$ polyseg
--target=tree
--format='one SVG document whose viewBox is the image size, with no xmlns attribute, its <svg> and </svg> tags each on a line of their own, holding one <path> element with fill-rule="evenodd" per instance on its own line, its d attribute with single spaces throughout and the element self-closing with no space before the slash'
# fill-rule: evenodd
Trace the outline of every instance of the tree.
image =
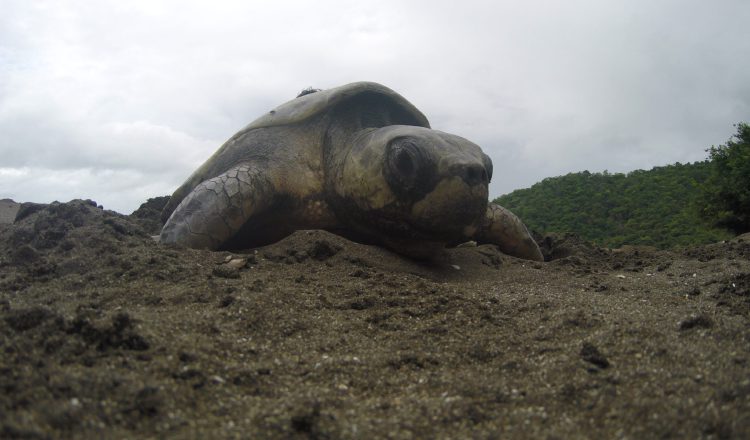
<svg viewBox="0 0 750 440">
<path fill-rule="evenodd" d="M 738 234 L 750 231 L 750 125 L 740 122 L 737 126 L 737 132 L 725 145 L 713 146 L 708 150 L 711 167 L 711 172 L 704 188 L 704 203 L 703 214 L 710 221 L 719 226 L 728 228 Z"/>
<path fill-rule="evenodd" d="M 708 160 L 689 164 L 679 164 L 656 167 L 648 171 L 638 170 L 625 174 L 579 172 L 552 178 L 547 178 L 529 188 L 515 191 L 494 200 L 518 215 L 530 229 L 540 233 L 557 233 L 572 232 L 596 244 L 615 248 L 625 244 L 657 246 L 661 248 L 714 242 L 730 238 L 728 229 L 715 227 L 700 217 L 700 212 L 706 204 L 703 198 L 703 186 L 711 173 L 711 164 Z"/>
</svg>

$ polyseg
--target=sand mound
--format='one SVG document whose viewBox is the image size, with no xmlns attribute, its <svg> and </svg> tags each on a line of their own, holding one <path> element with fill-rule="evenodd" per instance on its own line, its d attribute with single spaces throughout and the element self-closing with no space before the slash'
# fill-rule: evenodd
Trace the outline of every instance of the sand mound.
<svg viewBox="0 0 750 440">
<path fill-rule="evenodd" d="M 16 222 L 0 231 L 0 438 L 117 437 L 369 438 L 622 437 L 728 438 L 750 436 L 750 260 L 750 239 L 668 252 L 646 248 L 600 249 L 569 236 L 542 242 L 552 262 L 532 263 L 507 257 L 491 245 L 452 249 L 431 263 L 418 263 L 377 247 L 359 244 L 322 231 L 300 231 L 271 246 L 240 252 L 208 252 L 160 245 L 151 239 L 160 202 L 156 198 L 129 217 L 103 210 L 90 201 L 22 206 Z"/>
</svg>

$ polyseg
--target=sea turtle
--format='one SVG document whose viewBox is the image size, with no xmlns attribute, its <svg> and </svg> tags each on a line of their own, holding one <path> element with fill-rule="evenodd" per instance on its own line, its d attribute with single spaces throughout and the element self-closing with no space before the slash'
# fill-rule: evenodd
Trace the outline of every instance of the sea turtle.
<svg viewBox="0 0 750 440">
<path fill-rule="evenodd" d="M 542 261 L 543 257 L 524 225 L 515 215 L 495 204 L 488 204 L 488 184 L 492 174 L 492 162 L 476 144 L 458 136 L 431 129 L 427 118 L 408 101 L 387 87 L 371 82 L 358 82 L 326 90 L 303 94 L 259 118 L 234 135 L 176 190 L 162 212 L 161 241 L 208 249 L 241 249 L 272 243 L 299 229 L 325 229 L 358 241 L 383 245 L 399 253 L 416 258 L 429 258 L 446 246 L 471 241 L 496 244 L 505 253 L 526 259 Z"/>
</svg>

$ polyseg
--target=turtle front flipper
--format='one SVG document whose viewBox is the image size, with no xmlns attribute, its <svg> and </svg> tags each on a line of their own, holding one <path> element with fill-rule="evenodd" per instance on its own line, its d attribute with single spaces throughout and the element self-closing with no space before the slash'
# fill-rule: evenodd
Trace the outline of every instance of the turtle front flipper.
<svg viewBox="0 0 750 440">
<path fill-rule="evenodd" d="M 216 250 L 239 231 L 248 219 L 268 209 L 274 201 L 275 188 L 264 171 L 254 164 L 242 164 L 230 169 L 223 174 L 201 182 L 180 203 L 166 222 L 160 234 L 160 241 L 166 243 L 174 243 L 193 248 Z"/>
<path fill-rule="evenodd" d="M 489 203 L 485 216 L 478 231 L 475 235 L 475 238 L 478 243 L 487 243 L 497 245 L 503 253 L 520 258 L 535 261 L 544 261 L 542 253 L 525 226 L 518 217 L 506 209 L 496 204 Z"/>
</svg>

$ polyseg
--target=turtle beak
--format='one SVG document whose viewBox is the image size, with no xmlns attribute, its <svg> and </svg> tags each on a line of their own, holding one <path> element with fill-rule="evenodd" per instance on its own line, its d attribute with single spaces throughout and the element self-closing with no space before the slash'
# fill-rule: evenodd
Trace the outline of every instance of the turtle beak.
<svg viewBox="0 0 750 440">
<path fill-rule="evenodd" d="M 487 176 L 485 169 L 474 167 L 469 168 L 463 167 L 452 176 L 442 179 L 427 195 L 412 206 L 411 213 L 417 227 L 423 230 L 428 230 L 453 239 L 458 239 L 466 235 L 465 231 L 477 226 L 486 212 L 488 200 Z"/>
</svg>

